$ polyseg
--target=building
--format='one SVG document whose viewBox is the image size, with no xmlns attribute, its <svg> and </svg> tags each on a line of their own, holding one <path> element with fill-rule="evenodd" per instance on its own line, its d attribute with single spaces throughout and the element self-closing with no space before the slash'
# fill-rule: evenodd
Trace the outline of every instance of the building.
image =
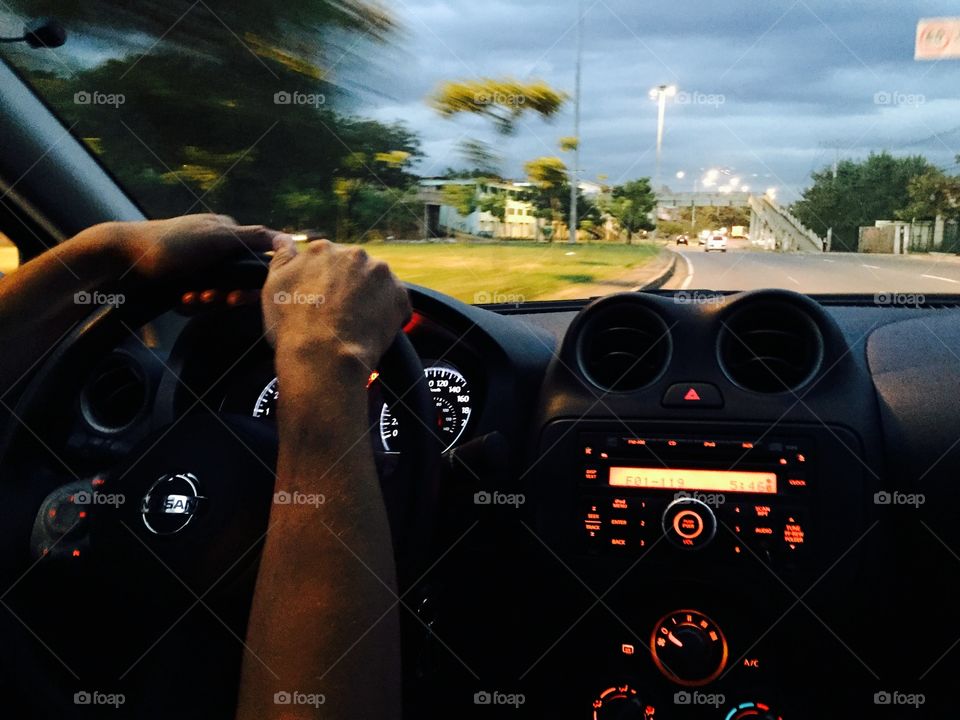
<svg viewBox="0 0 960 720">
<path fill-rule="evenodd" d="M 420 181 L 421 197 L 425 204 L 425 219 L 431 236 L 460 233 L 477 237 L 503 239 L 538 240 L 541 223 L 535 216 L 535 206 L 524 198 L 531 186 L 523 182 L 504 182 L 481 178 L 453 179 L 432 178 Z M 495 195 L 503 195 L 505 200 L 505 214 L 502 221 L 491 213 L 478 208 L 466 216 L 444 201 L 442 187 L 450 185 L 473 186 L 475 190 L 475 203 L 479 206 L 483 199 Z"/>
</svg>

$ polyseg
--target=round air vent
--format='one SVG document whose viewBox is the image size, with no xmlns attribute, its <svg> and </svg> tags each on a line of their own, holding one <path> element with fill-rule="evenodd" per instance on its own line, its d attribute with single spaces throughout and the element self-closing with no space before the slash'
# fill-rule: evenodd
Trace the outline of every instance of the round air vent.
<svg viewBox="0 0 960 720">
<path fill-rule="evenodd" d="M 118 432 L 130 426 L 145 407 L 147 402 L 147 385 L 142 370 L 133 358 L 123 354 L 114 354 L 96 367 L 82 390 L 80 401 L 83 416 L 92 427 L 103 432 Z"/>
<path fill-rule="evenodd" d="M 725 320 L 720 332 L 718 347 L 720 364 L 731 380 L 745 389 L 763 393 L 776 393 L 796 390 L 812 378 L 819 368 L 823 358 L 823 338 L 816 323 L 809 314 L 789 302 L 763 301 L 755 303 L 736 311 Z"/>
<path fill-rule="evenodd" d="M 661 318 L 650 310 L 635 303 L 612 304 L 597 310 L 587 321 L 580 335 L 578 346 L 578 358 L 583 372 L 589 380 L 603 390 L 623 392 L 635 390 L 650 384 L 664 371 L 669 360 L 671 346 L 669 330 Z"/>
</svg>

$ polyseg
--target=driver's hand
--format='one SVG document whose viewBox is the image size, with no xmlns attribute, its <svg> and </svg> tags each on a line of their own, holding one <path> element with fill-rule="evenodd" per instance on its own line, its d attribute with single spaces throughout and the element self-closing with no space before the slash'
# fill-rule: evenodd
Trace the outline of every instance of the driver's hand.
<svg viewBox="0 0 960 720">
<path fill-rule="evenodd" d="M 261 226 L 240 226 L 230 217 L 212 214 L 196 214 L 161 220 L 128 223 L 118 222 L 95 226 L 81 233 L 78 238 L 90 235 L 101 235 L 120 252 L 125 274 L 144 280 L 153 280 L 179 275 L 202 268 L 232 257 L 241 258 L 270 250 L 278 232 Z"/>
<path fill-rule="evenodd" d="M 370 258 L 361 247 L 336 245 L 324 240 L 311 242 L 299 253 L 289 235 L 278 235 L 275 241 L 276 250 L 262 296 L 265 329 L 280 358 L 292 353 L 316 361 L 342 361 L 352 372 L 369 373 L 376 365 L 410 315 L 411 308 L 406 291 L 384 262 Z"/>
</svg>

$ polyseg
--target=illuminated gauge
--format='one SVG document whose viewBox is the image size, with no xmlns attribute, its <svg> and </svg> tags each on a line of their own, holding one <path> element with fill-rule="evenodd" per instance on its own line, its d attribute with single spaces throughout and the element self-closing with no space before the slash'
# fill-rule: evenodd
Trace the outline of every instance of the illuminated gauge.
<svg viewBox="0 0 960 720">
<path fill-rule="evenodd" d="M 253 409 L 252 416 L 256 418 L 273 418 L 275 414 L 278 400 L 278 380 L 275 378 L 264 387 L 257 399 Z"/>
<path fill-rule="evenodd" d="M 782 717 L 765 704 L 758 702 L 743 702 L 731 709 L 726 715 L 724 720 L 782 720 Z"/>
<path fill-rule="evenodd" d="M 607 688 L 594 699 L 592 704 L 593 720 L 631 719 L 640 720 L 652 720 L 655 715 L 654 707 L 643 703 L 636 690 L 630 685 L 624 684 Z"/>
<path fill-rule="evenodd" d="M 467 380 L 459 371 L 448 365 L 437 365 L 424 368 L 427 382 L 436 410 L 436 430 L 444 445 L 444 451 L 453 446 L 460 438 L 468 425 L 472 412 L 470 389 Z M 381 409 L 380 418 L 380 434 L 385 449 L 389 452 L 396 452 L 399 447 L 398 440 L 400 429 L 398 420 L 385 402 Z"/>
<path fill-rule="evenodd" d="M 666 615 L 656 624 L 651 636 L 650 647 L 656 666 L 670 680 L 680 685 L 697 686 L 706 684 L 716 679 L 725 668 L 728 658 L 728 648 L 726 639 L 718 625 L 705 615 L 695 610 L 677 610 Z"/>
</svg>

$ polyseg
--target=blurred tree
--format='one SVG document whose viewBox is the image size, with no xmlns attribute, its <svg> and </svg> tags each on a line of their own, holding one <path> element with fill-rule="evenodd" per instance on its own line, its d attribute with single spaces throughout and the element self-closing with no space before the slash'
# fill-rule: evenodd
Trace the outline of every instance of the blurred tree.
<svg viewBox="0 0 960 720">
<path fill-rule="evenodd" d="M 528 181 L 535 187 L 530 199 L 536 208 L 535 216 L 540 219 L 548 220 L 551 224 L 550 232 L 545 234 L 549 242 L 557 238 L 560 224 L 565 216 L 563 212 L 565 198 L 569 210 L 569 198 L 568 169 L 563 161 L 556 157 L 540 157 L 525 163 L 524 168 Z"/>
<path fill-rule="evenodd" d="M 908 186 L 909 204 L 898 212 L 898 218 L 905 220 L 931 220 L 941 215 L 946 220 L 960 220 L 960 177 L 950 176 L 938 169 L 934 168 L 910 179 Z"/>
<path fill-rule="evenodd" d="M 462 113 L 473 114 L 491 119 L 499 133 L 510 134 L 514 132 L 517 120 L 525 113 L 535 113 L 546 119 L 557 114 L 569 97 L 566 93 L 555 90 L 545 82 L 537 80 L 525 82 L 510 78 L 494 79 L 489 77 L 476 80 L 450 81 L 442 84 L 430 99 L 432 105 L 443 117 L 451 117 Z"/>
<path fill-rule="evenodd" d="M 579 147 L 579 139 L 574 136 L 566 136 L 559 139 L 559 146 L 562 152 L 569 152 L 575 150 Z"/>
<path fill-rule="evenodd" d="M 863 161 L 846 160 L 837 164 L 835 173 L 832 167 L 827 167 L 812 174 L 813 184 L 803 192 L 802 198 L 793 205 L 792 211 L 806 226 L 821 236 L 826 236 L 828 229 L 833 228 L 833 249 L 852 251 L 857 249 L 858 227 L 874 225 L 877 220 L 892 220 L 911 203 L 909 188 L 911 181 L 935 168 L 922 156 L 895 157 L 884 151 L 878 154 L 872 153 Z"/>
<path fill-rule="evenodd" d="M 106 164 L 151 217 L 210 210 L 232 215 L 242 222 L 262 222 L 289 229 L 338 225 L 344 232 L 337 239 L 348 239 L 353 227 L 365 224 L 350 215 L 357 190 L 366 184 L 383 190 L 407 187 L 416 180 L 411 169 L 422 155 L 418 137 L 405 126 L 349 117 L 333 109 L 351 93 L 333 70 L 365 61 L 371 45 L 388 41 L 395 25 L 379 4 L 362 0 L 298 0 L 274 4 L 244 0 L 211 0 L 191 6 L 177 0 L 54 2 L 50 0 L 12 0 L 15 9 L 31 17 L 52 14 L 68 26 L 72 37 L 56 61 L 37 53 L 14 56 L 44 96 Z M 83 103 L 76 98 L 95 92 L 122 95 L 122 104 Z M 347 181 L 335 188 L 335 177 Z"/>
<path fill-rule="evenodd" d="M 467 216 L 473 213 L 478 207 L 478 200 L 477 196 L 476 185 L 472 184 L 451 184 L 442 186 L 441 193 L 444 204 L 451 206 L 462 216 Z"/>
<path fill-rule="evenodd" d="M 500 179 L 500 166 L 502 159 L 489 143 L 469 138 L 459 143 L 458 150 L 462 157 L 481 175 Z"/>
<path fill-rule="evenodd" d="M 656 199 L 651 187 L 649 178 L 642 178 L 614 187 L 611 195 L 604 204 L 603 210 L 616 220 L 622 229 L 627 232 L 627 243 L 631 245 L 633 235 L 642 230 L 651 230 L 655 227 L 650 218 L 656 205 Z"/>
</svg>

